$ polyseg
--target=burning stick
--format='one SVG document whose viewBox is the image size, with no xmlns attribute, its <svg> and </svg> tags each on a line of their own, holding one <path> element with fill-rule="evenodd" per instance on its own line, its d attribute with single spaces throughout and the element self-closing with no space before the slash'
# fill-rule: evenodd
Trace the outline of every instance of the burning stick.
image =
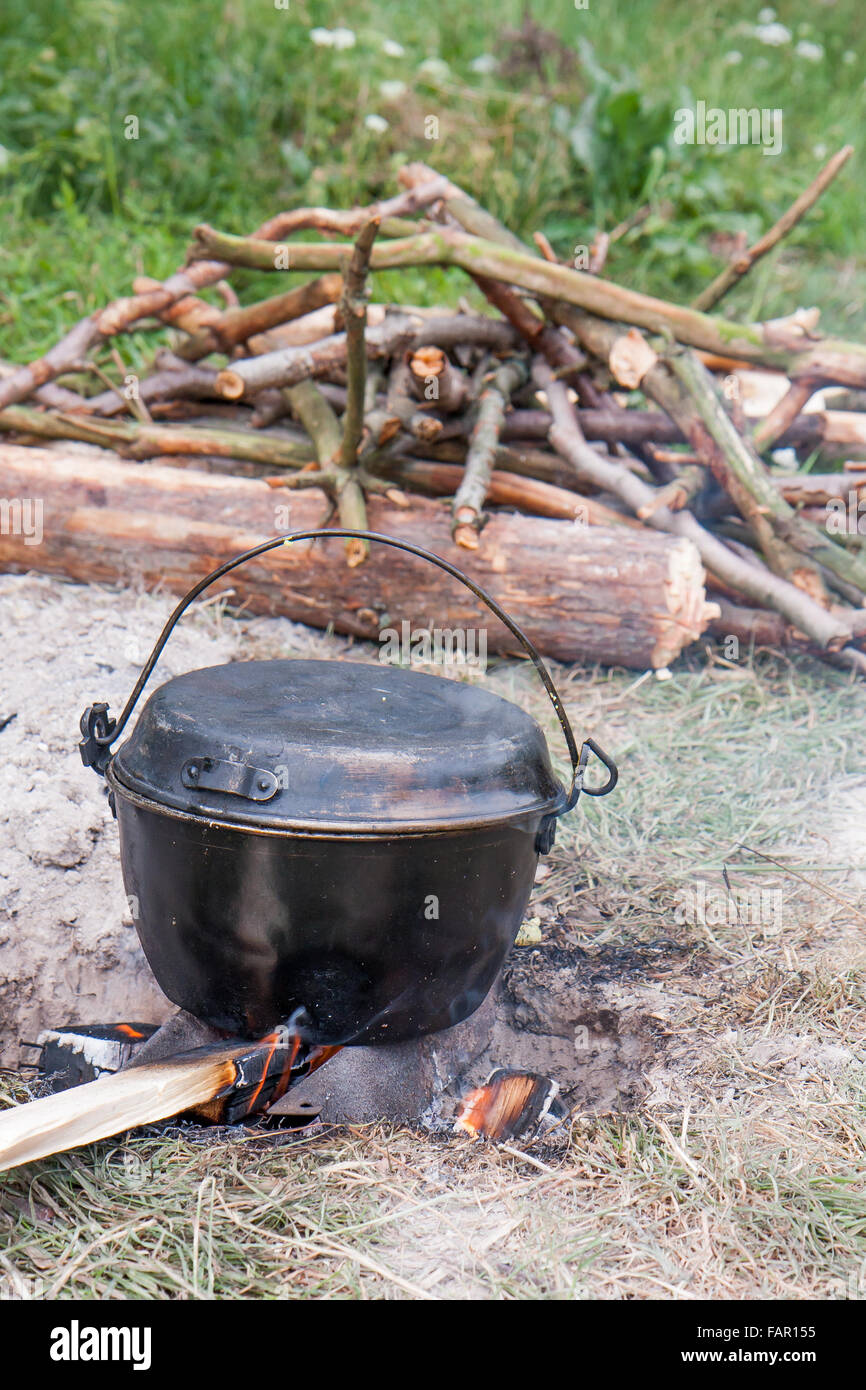
<svg viewBox="0 0 866 1390">
<path fill-rule="evenodd" d="M 535 1073 L 498 1069 L 491 1073 L 484 1085 L 468 1093 L 459 1103 L 454 1126 L 475 1138 L 482 1138 L 498 1143 L 505 1143 L 536 1131 L 559 1093 L 558 1083 L 545 1076 Z"/>
<path fill-rule="evenodd" d="M 189 1113 L 214 1123 L 235 1124 L 252 1115 L 265 1111 L 286 1093 L 291 1084 L 320 1067 L 338 1048 L 305 1048 L 298 1033 L 283 1026 L 257 1043 L 236 1039 L 188 1051 L 160 1061 L 135 1066 L 24 1105 L 0 1114 L 0 1172 L 144 1125 Z"/>
</svg>

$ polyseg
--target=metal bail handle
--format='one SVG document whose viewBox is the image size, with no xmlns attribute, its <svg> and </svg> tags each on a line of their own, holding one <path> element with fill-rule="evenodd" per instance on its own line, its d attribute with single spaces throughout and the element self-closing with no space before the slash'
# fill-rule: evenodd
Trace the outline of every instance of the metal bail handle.
<svg viewBox="0 0 866 1390">
<path fill-rule="evenodd" d="M 170 616 L 141 672 L 118 720 L 110 718 L 107 704 L 97 702 L 87 707 L 80 720 L 82 739 L 79 746 L 83 763 L 103 774 L 111 757 L 110 748 L 123 731 L 155 665 L 180 617 L 205 589 L 240 565 L 269 551 L 300 540 L 331 539 L 359 539 L 387 545 L 428 561 L 459 581 L 487 606 L 520 642 L 539 674 L 559 720 L 567 745 L 572 767 L 572 781 L 565 805 L 555 814 L 560 815 L 573 808 L 582 790 L 592 796 L 605 795 L 614 789 L 618 779 L 617 767 L 592 739 L 586 739 L 579 750 L 569 721 L 547 667 L 534 645 L 514 621 L 487 592 L 447 561 L 427 550 L 396 538 L 361 530 L 324 528 L 272 538 L 233 558 L 204 577 L 183 597 Z M 607 782 L 600 788 L 583 787 L 583 774 L 590 750 L 610 772 Z"/>
</svg>

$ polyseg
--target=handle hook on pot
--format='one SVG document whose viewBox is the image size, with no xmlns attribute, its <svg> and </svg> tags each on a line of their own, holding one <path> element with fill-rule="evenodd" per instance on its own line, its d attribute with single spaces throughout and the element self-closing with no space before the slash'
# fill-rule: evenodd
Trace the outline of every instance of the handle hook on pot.
<svg viewBox="0 0 866 1390">
<path fill-rule="evenodd" d="M 578 762 L 576 780 L 584 794 L 595 797 L 606 795 L 612 791 L 618 783 L 618 767 L 593 738 L 588 737 L 583 741 Z M 584 784 L 583 776 L 590 751 L 605 766 L 609 774 L 606 782 L 601 787 L 589 787 Z"/>
<path fill-rule="evenodd" d="M 82 738 L 79 747 L 83 763 L 103 775 L 111 756 L 111 746 L 122 733 L 143 690 L 177 622 L 193 601 L 211 584 L 242 564 L 280 547 L 297 541 L 324 538 L 360 539 L 384 544 L 428 561 L 462 583 L 493 612 L 521 644 L 538 672 L 559 720 L 568 748 L 572 769 L 571 786 L 564 804 L 556 814 L 561 815 L 574 807 L 582 790 L 593 796 L 605 795 L 615 787 L 618 777 L 616 766 L 592 739 L 586 739 L 579 750 L 570 724 L 551 676 L 541 656 L 529 638 L 490 594 L 443 558 L 408 542 L 376 533 L 353 529 L 321 528 L 272 538 L 229 560 L 199 581 L 181 600 L 168 619 L 118 719 L 110 718 L 107 703 L 95 703 L 87 707 L 80 720 Z M 610 775 L 607 782 L 600 788 L 583 787 L 583 772 L 590 751 L 604 763 Z"/>
</svg>

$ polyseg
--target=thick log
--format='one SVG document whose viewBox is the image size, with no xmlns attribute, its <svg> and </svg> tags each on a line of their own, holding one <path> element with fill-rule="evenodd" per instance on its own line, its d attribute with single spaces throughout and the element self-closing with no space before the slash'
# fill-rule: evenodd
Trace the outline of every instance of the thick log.
<svg viewBox="0 0 866 1390">
<path fill-rule="evenodd" d="M 415 496 L 408 511 L 373 495 L 369 498 L 370 529 L 418 544 L 446 557 L 488 589 L 545 654 L 561 659 L 621 665 L 641 670 L 666 666 L 702 632 L 716 608 L 706 603 L 701 562 L 691 541 L 627 527 L 605 528 L 500 512 L 492 515 L 474 552 L 461 551 L 451 542 L 449 505 Z M 181 593 L 217 565 L 280 530 L 303 530 L 321 525 L 327 513 L 326 499 L 317 489 L 299 493 L 271 489 L 265 482 L 148 464 L 132 465 L 107 455 L 77 455 L 0 444 L 0 499 L 34 499 L 42 503 L 42 538 L 37 545 L 10 525 L 0 525 L 0 569 L 15 572 L 37 571 L 89 582 L 121 583 Z M 340 540 L 294 543 L 241 568 L 218 586 L 253 613 L 271 614 L 376 640 L 382 625 L 393 626 L 405 618 L 417 626 L 485 629 L 490 652 L 515 653 L 515 640 L 472 595 L 438 570 L 396 550 L 373 546 L 368 563 L 349 573 Z M 289 524 L 276 508 L 289 507 Z"/>
</svg>

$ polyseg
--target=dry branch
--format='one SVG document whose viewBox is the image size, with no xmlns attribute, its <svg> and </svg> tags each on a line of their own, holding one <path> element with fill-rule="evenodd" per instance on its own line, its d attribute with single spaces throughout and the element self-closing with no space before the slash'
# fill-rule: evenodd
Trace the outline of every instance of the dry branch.
<svg viewBox="0 0 866 1390">
<path fill-rule="evenodd" d="M 98 420 L 76 415 L 49 414 L 24 406 L 12 406 L 0 411 L 0 432 L 11 432 L 43 439 L 76 440 L 115 450 L 126 458 L 145 459 L 167 454 L 247 460 L 269 466 L 299 467 L 314 460 L 313 448 L 307 441 L 296 441 L 281 437 L 269 437 L 244 430 L 222 430 L 176 425 L 167 426 L 117 420 Z"/>
<path fill-rule="evenodd" d="M 289 347 L 233 362 L 231 366 L 217 375 L 217 390 L 228 399 L 238 399 L 271 386 L 287 386 L 307 376 L 319 376 L 347 365 L 348 345 L 346 334 L 342 332 L 299 347 Z M 499 349 L 513 346 L 515 336 L 508 327 L 477 316 L 455 314 L 432 320 L 424 320 L 414 315 L 395 313 L 387 315 L 385 321 L 365 334 L 366 352 L 370 358 L 386 358 L 402 355 L 410 348 L 423 342 L 448 347 L 456 343 L 474 343 Z"/>
<path fill-rule="evenodd" d="M 228 354 L 238 345 L 277 326 L 296 320 L 337 301 L 342 291 L 342 278 L 336 274 L 327 274 L 287 292 L 247 306 L 228 309 L 177 348 L 177 356 L 193 362 L 214 352 Z"/>
<path fill-rule="evenodd" d="M 818 200 L 853 153 L 853 147 L 847 144 L 829 160 L 809 186 L 773 226 L 750 248 L 730 262 L 715 280 L 701 292 L 693 302 L 693 308 L 703 311 L 711 310 L 724 296 L 752 267 L 756 262 L 776 246 Z"/>
<path fill-rule="evenodd" d="M 367 361 L 365 346 L 366 319 L 367 315 L 366 288 L 370 257 L 379 226 L 378 220 L 371 220 L 362 228 L 345 270 L 341 310 L 346 330 L 347 364 L 347 395 L 343 426 L 341 461 L 344 468 L 350 469 L 355 465 L 363 426 Z M 344 522 L 347 527 L 356 523 Z"/>
<path fill-rule="evenodd" d="M 442 348 L 431 343 L 416 347 L 409 356 L 408 365 L 412 387 L 417 398 L 422 400 L 426 399 L 434 403 L 438 409 L 450 414 L 460 411 L 467 404 L 468 388 L 465 374 L 451 362 Z"/>
<path fill-rule="evenodd" d="M 793 319 L 786 324 L 744 324 L 718 318 L 649 296 L 571 268 L 554 264 L 504 246 L 443 227 L 412 236 L 379 242 L 373 249 L 370 268 L 377 270 L 452 264 L 472 275 L 502 281 L 541 297 L 557 300 L 609 320 L 618 320 L 666 336 L 686 345 L 787 371 L 790 376 L 831 381 L 854 387 L 866 386 L 866 345 L 836 339 L 814 339 Z M 219 256 L 228 263 L 268 270 L 323 271 L 338 268 L 342 254 L 340 246 L 292 244 L 289 266 L 275 266 L 273 245 L 260 239 L 237 237 L 200 225 L 190 253 L 191 261 Z"/>
<path fill-rule="evenodd" d="M 484 523 L 484 507 L 502 424 L 511 395 L 528 377 L 523 361 L 515 359 L 500 365 L 481 394 L 477 418 L 470 438 L 464 475 L 455 494 L 452 506 L 452 533 L 457 544 L 468 549 L 477 549 L 478 535 Z"/>
<path fill-rule="evenodd" d="M 851 626 L 828 613 L 803 592 L 758 564 L 744 561 L 703 527 L 687 511 L 674 512 L 661 506 L 648 513 L 648 524 L 655 528 L 688 538 L 695 544 L 707 569 L 758 605 L 775 609 L 823 648 L 838 650 L 852 639 Z M 604 459 L 586 443 L 564 388 L 554 380 L 548 368 L 538 363 L 534 372 L 550 398 L 554 423 L 551 430 L 551 444 L 583 474 L 591 478 L 600 487 L 621 498 L 635 514 L 654 503 L 655 491 L 616 460 Z"/>
</svg>

